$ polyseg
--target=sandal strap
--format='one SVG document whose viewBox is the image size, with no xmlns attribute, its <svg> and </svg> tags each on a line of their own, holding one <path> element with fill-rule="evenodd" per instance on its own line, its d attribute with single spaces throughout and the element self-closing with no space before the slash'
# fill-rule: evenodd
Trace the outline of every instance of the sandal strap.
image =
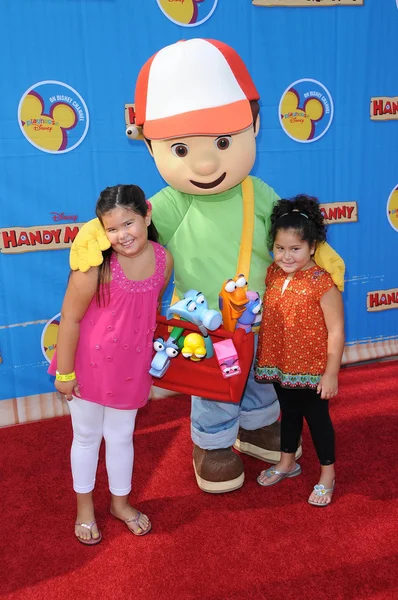
<svg viewBox="0 0 398 600">
<path fill-rule="evenodd" d="M 127 524 L 128 523 L 136 523 L 138 526 L 139 519 L 141 515 L 141 512 L 137 511 L 137 514 L 135 518 L 132 518 L 126 519 L 123 521 Z"/>
<path fill-rule="evenodd" d="M 286 473 L 280 471 L 272 467 L 265 471 L 265 475 L 268 477 L 270 477 L 274 475 L 285 475 Z"/>
<path fill-rule="evenodd" d="M 325 488 L 323 484 L 319 484 L 314 486 L 314 491 L 317 496 L 322 496 L 328 493 L 332 493 L 334 490 L 334 488 L 328 488 L 330 489 Z"/>
<path fill-rule="evenodd" d="M 91 532 L 92 527 L 96 524 L 96 520 L 93 520 L 91 523 L 87 524 L 79 522 L 77 522 L 76 521 L 75 526 L 80 526 L 84 528 L 89 529 Z"/>
</svg>

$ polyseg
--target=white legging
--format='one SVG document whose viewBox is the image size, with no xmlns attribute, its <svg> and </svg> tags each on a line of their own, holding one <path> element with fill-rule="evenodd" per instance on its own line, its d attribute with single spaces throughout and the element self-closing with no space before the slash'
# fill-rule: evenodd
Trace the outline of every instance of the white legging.
<svg viewBox="0 0 398 600">
<path fill-rule="evenodd" d="M 71 449 L 71 463 L 74 491 L 78 493 L 88 493 L 94 489 L 97 469 L 99 450 L 102 439 L 104 436 L 106 447 L 106 466 L 111 494 L 118 496 L 128 495 L 131 490 L 131 484 L 134 458 L 133 435 L 137 410 L 120 410 L 104 406 L 75 397 L 69 403 L 72 421 L 73 433 L 73 441 Z"/>
</svg>

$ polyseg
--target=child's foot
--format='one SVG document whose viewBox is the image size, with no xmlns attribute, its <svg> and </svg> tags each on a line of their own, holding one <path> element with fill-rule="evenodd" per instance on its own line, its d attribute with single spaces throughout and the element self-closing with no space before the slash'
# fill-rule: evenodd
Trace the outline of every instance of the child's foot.
<svg viewBox="0 0 398 600">
<path fill-rule="evenodd" d="M 268 487 L 274 485 L 279 482 L 285 478 L 289 478 L 297 476 L 301 473 L 301 468 L 299 464 L 293 462 L 292 464 L 286 465 L 279 463 L 273 466 L 268 469 L 261 472 L 259 477 L 257 478 L 257 482 L 264 487 Z"/>
<path fill-rule="evenodd" d="M 144 535 L 150 531 L 151 527 L 151 523 L 146 515 L 138 511 L 128 504 L 124 507 L 115 509 L 115 508 L 111 506 L 110 511 L 113 516 L 125 522 L 129 530 L 136 535 Z"/>
<path fill-rule="evenodd" d="M 88 515 L 87 519 L 83 518 L 79 513 L 76 518 L 75 529 L 75 534 L 79 541 L 83 543 L 90 544 L 98 543 L 101 539 L 101 535 L 99 531 L 95 520 L 93 515 Z"/>
<path fill-rule="evenodd" d="M 326 506 L 331 503 L 333 491 L 334 491 L 335 481 L 325 480 L 321 478 L 320 482 L 316 485 L 308 500 L 309 503 L 316 506 Z"/>
</svg>

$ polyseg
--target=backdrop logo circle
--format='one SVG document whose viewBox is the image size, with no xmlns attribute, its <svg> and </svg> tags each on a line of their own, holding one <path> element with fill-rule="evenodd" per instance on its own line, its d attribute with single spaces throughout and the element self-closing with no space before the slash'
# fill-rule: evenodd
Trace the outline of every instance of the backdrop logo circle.
<svg viewBox="0 0 398 600">
<path fill-rule="evenodd" d="M 56 348 L 57 342 L 58 330 L 60 321 L 61 313 L 59 313 L 48 321 L 43 330 L 41 338 L 41 346 L 42 352 L 46 360 L 50 363 L 53 357 Z"/>
<path fill-rule="evenodd" d="M 390 224 L 393 229 L 398 232 L 398 184 L 392 191 L 388 199 L 387 204 L 387 217 Z"/>
<path fill-rule="evenodd" d="M 84 139 L 87 133 L 89 125 L 89 114 L 85 101 L 75 89 L 65 83 L 50 80 L 40 82 L 33 85 L 23 94 L 18 107 L 18 121 L 22 132 L 27 140 L 38 149 L 48 153 L 59 154 L 69 152 L 78 146 Z"/>
<path fill-rule="evenodd" d="M 316 80 L 312 79 L 300 79 L 291 84 L 284 92 L 280 101 L 279 108 L 279 119 L 282 127 L 286 134 L 292 139 L 301 143 L 311 143 L 321 138 L 328 130 L 332 122 L 334 109 L 332 97 L 328 90 L 323 84 Z"/>
<path fill-rule="evenodd" d="M 218 0 L 157 0 L 158 5 L 162 12 L 169 20 L 178 25 L 188 27 L 198 26 L 208 20 L 212 15 L 217 5 Z"/>
</svg>

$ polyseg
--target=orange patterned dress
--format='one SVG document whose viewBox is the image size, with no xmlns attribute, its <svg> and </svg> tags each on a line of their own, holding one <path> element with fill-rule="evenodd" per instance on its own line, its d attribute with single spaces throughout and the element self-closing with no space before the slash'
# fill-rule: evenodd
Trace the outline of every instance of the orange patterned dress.
<svg viewBox="0 0 398 600">
<path fill-rule="evenodd" d="M 267 271 L 262 320 L 259 335 L 259 340 L 255 364 L 255 380 L 265 382 L 277 382 L 285 388 L 316 388 L 318 383 L 326 368 L 327 358 L 327 342 L 328 334 L 320 302 L 321 297 L 335 284 L 328 273 L 316 265 L 306 270 L 296 271 L 282 294 L 282 289 L 287 277 L 282 269 L 273 262 Z"/>
</svg>

